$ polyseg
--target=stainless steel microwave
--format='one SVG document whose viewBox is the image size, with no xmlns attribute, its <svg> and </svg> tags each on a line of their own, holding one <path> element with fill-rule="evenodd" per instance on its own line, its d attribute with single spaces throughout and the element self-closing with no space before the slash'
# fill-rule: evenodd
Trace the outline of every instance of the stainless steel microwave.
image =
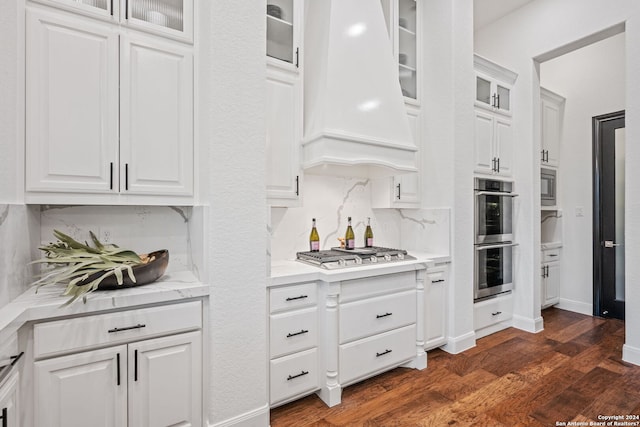
<svg viewBox="0 0 640 427">
<path fill-rule="evenodd" d="M 556 170 L 553 169 L 541 168 L 541 184 L 540 188 L 541 194 L 541 206 L 556 206 L 557 202 L 557 193 L 556 191 L 557 187 Z"/>
</svg>

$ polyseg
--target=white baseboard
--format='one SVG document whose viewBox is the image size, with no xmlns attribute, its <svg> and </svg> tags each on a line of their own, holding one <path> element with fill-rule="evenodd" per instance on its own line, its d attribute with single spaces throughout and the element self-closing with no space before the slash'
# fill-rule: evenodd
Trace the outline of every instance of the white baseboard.
<svg viewBox="0 0 640 427">
<path fill-rule="evenodd" d="M 475 347 L 476 343 L 476 335 L 474 331 L 472 331 L 457 337 L 449 337 L 446 344 L 444 346 L 440 347 L 445 351 L 452 354 L 457 354 L 469 349 Z"/>
<path fill-rule="evenodd" d="M 513 319 L 512 326 L 518 329 L 528 332 L 533 333 L 537 333 L 543 330 L 543 319 L 541 316 L 537 318 L 533 319 L 517 315 L 513 315 Z"/>
<path fill-rule="evenodd" d="M 264 406 L 253 410 L 218 423 L 213 424 L 209 424 L 209 427 L 266 427 L 270 425 L 270 408 L 268 404 Z"/>
<path fill-rule="evenodd" d="M 640 365 L 640 348 L 634 347 L 624 344 L 623 347 L 623 353 L 622 357 L 623 361 L 637 365 Z"/>
<path fill-rule="evenodd" d="M 587 303 L 561 298 L 560 298 L 559 302 L 556 306 L 557 308 L 570 311 L 579 313 L 591 316 L 593 315 L 593 307 L 592 303 Z"/>
</svg>

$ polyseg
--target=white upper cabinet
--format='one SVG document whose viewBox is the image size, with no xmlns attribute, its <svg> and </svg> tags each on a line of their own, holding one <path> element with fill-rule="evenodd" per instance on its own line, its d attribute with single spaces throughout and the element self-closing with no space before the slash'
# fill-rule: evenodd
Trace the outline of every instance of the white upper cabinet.
<svg viewBox="0 0 640 427">
<path fill-rule="evenodd" d="M 397 59 L 400 84 L 403 95 L 406 101 L 415 103 L 419 101 L 419 76 L 421 66 L 419 45 L 420 35 L 419 4 L 414 0 L 381 0 L 382 5 L 394 51 L 394 55 Z"/>
<path fill-rule="evenodd" d="M 115 25 L 61 11 L 28 7 L 26 11 L 26 191 L 25 200 L 29 203 L 87 203 L 192 204 L 194 182 L 193 92 L 193 55 L 192 46 L 134 31 L 122 31 Z"/>
<path fill-rule="evenodd" d="M 269 0 L 266 7 L 267 29 L 267 44 L 266 46 L 267 56 L 299 68 L 301 64 L 300 51 L 300 41 L 302 16 L 303 10 L 303 2 L 299 0 Z"/>
<path fill-rule="evenodd" d="M 26 19 L 27 37 L 26 84 L 26 186 L 28 191 L 52 191 L 109 192 L 118 188 L 117 168 L 118 162 L 118 117 L 119 111 L 118 88 L 118 34 L 110 25 L 95 22 L 89 23 L 80 18 L 27 10 Z"/>
<path fill-rule="evenodd" d="M 134 28 L 189 42 L 193 41 L 193 0 L 34 0 L 41 3 L 48 4 L 52 3 L 63 9 L 104 19 Z"/>
<path fill-rule="evenodd" d="M 121 84 L 120 177 L 124 177 L 124 190 L 122 184 L 119 190 L 134 194 L 166 194 L 191 195 L 193 187 L 193 129 L 192 123 L 193 117 L 193 61 L 190 49 L 168 43 L 164 44 L 139 35 L 130 34 L 122 37 Z"/>
<path fill-rule="evenodd" d="M 518 75 L 503 67 L 477 55 L 474 55 L 474 64 L 476 75 L 476 92 L 475 105 L 493 112 L 499 112 L 506 115 L 512 115 L 512 88 Z"/>
<path fill-rule="evenodd" d="M 303 134 L 303 86 L 302 53 L 300 49 L 302 41 L 302 24 L 303 0 L 270 0 L 267 5 L 266 15 L 267 23 L 267 96 L 266 169 L 266 182 L 268 203 L 272 206 L 282 206 L 286 207 L 299 206 L 301 201 L 302 178 L 300 150 Z"/>
<path fill-rule="evenodd" d="M 512 101 L 512 88 L 518 75 L 475 54 L 474 61 L 476 76 L 476 81 L 474 154 L 475 172 L 483 174 L 506 176 L 512 176 L 513 156 Z"/>
<path fill-rule="evenodd" d="M 560 144 L 562 133 L 562 125 L 564 112 L 565 98 L 544 88 L 541 89 L 541 165 L 559 167 L 559 158 Z"/>
</svg>

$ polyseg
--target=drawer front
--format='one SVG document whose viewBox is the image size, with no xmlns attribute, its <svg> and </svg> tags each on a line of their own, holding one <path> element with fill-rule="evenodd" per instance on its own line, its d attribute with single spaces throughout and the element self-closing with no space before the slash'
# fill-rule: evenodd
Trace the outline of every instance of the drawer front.
<svg viewBox="0 0 640 427">
<path fill-rule="evenodd" d="M 410 291 L 347 303 L 340 306 L 340 343 L 345 343 L 410 324 L 416 323 L 416 291 Z"/>
<path fill-rule="evenodd" d="M 416 271 L 410 271 L 408 272 L 375 276 L 360 279 L 350 280 L 342 282 L 339 301 L 343 303 L 355 300 L 407 290 L 416 288 Z"/>
<path fill-rule="evenodd" d="M 270 400 L 271 404 L 277 403 L 303 393 L 310 392 L 317 389 L 319 385 L 318 376 L 319 374 L 317 349 L 315 348 L 306 351 L 283 357 L 270 361 Z"/>
<path fill-rule="evenodd" d="M 447 268 L 444 266 L 440 267 L 437 267 L 428 269 L 427 272 L 427 278 L 433 283 L 441 283 L 446 281 L 447 279 Z"/>
<path fill-rule="evenodd" d="M 512 318 L 513 304 L 512 295 L 506 295 L 474 304 L 474 324 L 475 330 L 477 330 Z"/>
<path fill-rule="evenodd" d="M 270 291 L 270 312 L 273 313 L 315 305 L 317 302 L 317 297 L 316 284 L 312 282 L 298 285 L 288 286 L 277 288 L 272 288 Z"/>
<path fill-rule="evenodd" d="M 551 262 L 560 260 L 560 248 L 555 248 L 557 249 L 550 249 L 542 251 L 542 262 Z"/>
<path fill-rule="evenodd" d="M 65 352 L 83 350 L 96 346 L 143 339 L 154 336 L 202 328 L 202 309 L 200 300 L 186 303 L 140 309 L 40 323 L 34 326 L 34 357 L 38 358 Z"/>
<path fill-rule="evenodd" d="M 317 346 L 317 331 L 318 327 L 317 316 L 317 307 L 274 315 L 270 315 L 270 354 L 272 359 L 313 347 Z"/>
<path fill-rule="evenodd" d="M 340 346 L 339 353 L 339 380 L 342 385 L 368 376 L 399 364 L 410 359 L 416 355 L 416 328 L 414 324 L 402 328 Z"/>
</svg>

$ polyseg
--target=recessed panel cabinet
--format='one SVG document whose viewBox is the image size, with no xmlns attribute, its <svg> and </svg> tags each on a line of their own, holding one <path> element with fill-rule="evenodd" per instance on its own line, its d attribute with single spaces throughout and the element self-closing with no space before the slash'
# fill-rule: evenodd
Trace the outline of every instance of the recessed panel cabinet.
<svg viewBox="0 0 640 427">
<path fill-rule="evenodd" d="M 474 150 L 475 170 L 477 173 L 510 176 L 512 173 L 513 138 L 511 124 L 511 119 L 494 115 L 476 107 L 475 116 L 475 139 Z"/>
<path fill-rule="evenodd" d="M 171 41 L 133 32 L 121 33 L 119 27 L 67 13 L 27 8 L 26 15 L 26 197 L 28 202 L 57 201 L 50 193 L 90 194 L 94 197 L 82 201 L 99 203 L 100 195 L 160 195 L 184 197 L 193 195 L 193 56 L 191 48 Z"/>
</svg>

